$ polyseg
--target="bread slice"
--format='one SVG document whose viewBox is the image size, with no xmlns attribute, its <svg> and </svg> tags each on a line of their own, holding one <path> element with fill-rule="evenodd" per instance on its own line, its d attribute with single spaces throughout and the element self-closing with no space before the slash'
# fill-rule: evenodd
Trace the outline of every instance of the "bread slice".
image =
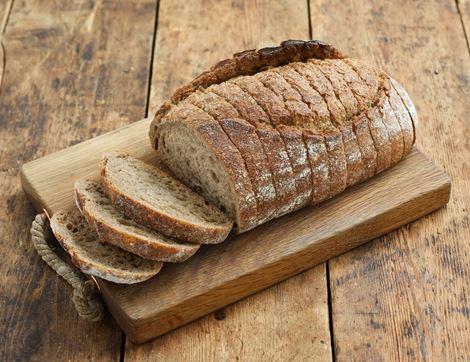
<svg viewBox="0 0 470 362">
<path fill-rule="evenodd" d="M 400 96 L 393 85 L 392 81 L 388 96 L 390 104 L 392 108 L 395 113 L 396 118 L 398 118 L 402 131 L 404 147 L 403 153 L 408 154 L 413 146 L 414 138 L 414 132 L 413 123 L 411 119 L 410 115 L 403 102 Z"/>
<path fill-rule="evenodd" d="M 178 107 L 174 107 L 164 118 L 155 131 L 155 139 L 158 149 L 160 158 L 169 169 L 181 180 L 186 184 L 202 193 L 205 198 L 226 211 L 235 223 L 234 228 L 235 232 L 241 232 L 249 230 L 257 225 L 257 204 L 250 178 L 243 159 L 239 151 L 224 132 L 219 123 L 202 110 L 188 103 L 182 102 Z"/>
<path fill-rule="evenodd" d="M 105 194 L 101 184 L 95 181 L 80 179 L 75 182 L 75 195 L 77 206 L 85 217 L 91 227 L 95 229 L 100 239 L 114 245 L 147 259 L 158 260 L 164 262 L 183 262 L 191 256 L 199 249 L 200 245 L 181 242 L 177 240 L 159 233 L 139 224 L 122 214 L 113 206 L 112 202 Z"/>
<path fill-rule="evenodd" d="M 115 283 L 132 284 L 144 281 L 152 277 L 158 273 L 162 267 L 162 263 L 157 261 L 147 260 L 123 250 L 117 247 L 99 240 L 98 236 L 95 231 L 89 227 L 84 217 L 80 214 L 78 210 L 63 212 L 56 212 L 52 217 L 50 223 L 52 231 L 58 240 L 71 257 L 73 263 L 84 273 L 96 276 Z"/>
<path fill-rule="evenodd" d="M 104 155 L 101 165 L 101 172 L 104 189 L 115 205 L 123 214 L 137 222 L 166 235 L 197 244 L 212 244 L 222 242 L 226 238 L 232 227 L 232 223 L 227 216 L 216 207 L 206 202 L 204 198 L 192 191 L 186 186 L 160 169 L 123 153 L 115 152 Z"/>
</svg>

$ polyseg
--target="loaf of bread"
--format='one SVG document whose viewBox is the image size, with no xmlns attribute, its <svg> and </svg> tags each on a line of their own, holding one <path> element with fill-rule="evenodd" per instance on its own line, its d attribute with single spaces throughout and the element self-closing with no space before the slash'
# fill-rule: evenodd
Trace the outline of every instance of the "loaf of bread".
<svg viewBox="0 0 470 362">
<path fill-rule="evenodd" d="M 245 51 L 219 63 L 176 91 L 158 110 L 151 124 L 149 135 L 152 144 L 165 164 L 179 179 L 225 211 L 235 223 L 235 231 L 241 233 L 267 221 L 308 205 L 313 205 L 339 194 L 347 187 L 357 184 L 394 165 L 409 153 L 414 143 L 418 119 L 413 105 L 406 91 L 386 73 L 361 61 L 347 57 L 333 47 L 317 41 L 285 41 L 278 47 Z"/>
</svg>

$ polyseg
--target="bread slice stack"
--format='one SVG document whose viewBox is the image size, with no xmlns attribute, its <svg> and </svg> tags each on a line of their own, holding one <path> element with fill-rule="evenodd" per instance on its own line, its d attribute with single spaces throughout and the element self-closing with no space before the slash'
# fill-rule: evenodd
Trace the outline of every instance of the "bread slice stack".
<svg viewBox="0 0 470 362">
<path fill-rule="evenodd" d="M 317 41 L 294 41 L 290 40 L 277 47 L 245 51 L 219 63 L 176 91 L 158 110 L 150 126 L 150 140 L 160 159 L 177 178 L 160 169 L 118 151 L 105 155 L 101 164 L 101 181 L 78 180 L 75 185 L 76 202 L 80 212 L 59 213 L 53 216 L 51 223 L 53 231 L 83 271 L 116 282 L 132 283 L 144 280 L 158 273 L 163 262 L 183 262 L 197 252 L 200 244 L 215 244 L 224 241 L 232 227 L 236 233 L 245 232 L 263 223 L 304 207 L 317 204 L 393 166 L 409 153 L 415 141 L 418 118 L 410 98 L 402 86 L 381 70 L 357 60 L 345 56 L 335 48 Z"/>
<path fill-rule="evenodd" d="M 113 282 L 130 284 L 143 281 L 157 274 L 162 267 L 163 262 L 183 262 L 193 255 L 199 248 L 201 244 L 213 244 L 221 242 L 226 238 L 232 227 L 232 223 L 226 215 L 176 179 L 157 167 L 143 162 L 124 153 L 113 152 L 103 156 L 101 167 L 101 182 L 84 179 L 77 180 L 75 184 L 75 197 L 78 210 L 55 213 L 51 219 L 51 227 L 58 240 L 70 254 L 74 263 L 84 272 Z"/>
</svg>

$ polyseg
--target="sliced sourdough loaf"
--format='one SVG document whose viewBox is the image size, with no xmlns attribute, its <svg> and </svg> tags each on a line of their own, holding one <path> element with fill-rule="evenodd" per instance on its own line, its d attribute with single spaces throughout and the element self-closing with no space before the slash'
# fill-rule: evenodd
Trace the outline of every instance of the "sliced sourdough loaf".
<svg viewBox="0 0 470 362">
<path fill-rule="evenodd" d="M 411 100 L 402 87 L 381 70 L 345 56 L 332 47 L 317 41 L 287 41 L 277 47 L 246 51 L 219 63 L 176 91 L 170 99 L 162 105 L 151 124 L 149 133 L 152 145 L 162 157 L 170 153 L 175 156 L 167 159 L 176 174 L 185 174 L 184 183 L 198 185 L 204 195 L 213 195 L 213 202 L 235 212 L 230 214 L 238 224 L 261 224 L 267 220 L 264 206 L 258 211 L 249 212 L 231 205 L 238 205 L 245 195 L 249 200 L 252 196 L 241 191 L 213 192 L 212 181 L 195 167 L 200 153 L 217 161 L 210 168 L 228 170 L 226 161 L 216 156 L 224 146 L 219 142 L 199 142 L 198 137 L 188 138 L 188 149 L 202 145 L 204 149 L 192 154 L 178 153 L 179 136 L 171 133 L 178 133 L 183 128 L 199 131 L 201 126 L 210 124 L 206 113 L 193 115 L 189 120 L 181 116 L 189 101 L 199 100 L 196 106 L 209 113 L 222 125 L 226 122 L 223 115 L 229 103 L 236 111 L 236 120 L 248 122 L 252 128 L 245 144 L 236 142 L 246 160 L 253 161 L 246 152 L 262 147 L 271 173 L 276 195 L 274 218 L 306 204 L 315 204 L 338 194 L 347 187 L 363 181 L 392 166 L 409 152 L 415 140 L 417 116 Z M 248 168 L 236 161 L 237 166 L 225 175 L 234 182 Z M 231 132 L 231 140 L 239 140 L 243 135 Z M 253 134 L 257 135 L 255 147 L 251 146 Z M 205 101 L 197 94 L 206 94 Z M 235 113 L 229 111 L 232 121 Z M 208 92 L 217 96 L 207 97 Z M 248 230 L 240 227 L 238 231 Z M 253 190 L 259 190 L 258 184 Z"/>
<path fill-rule="evenodd" d="M 85 219 L 77 210 L 65 212 L 56 212 L 52 217 L 50 223 L 52 231 L 58 240 L 71 257 L 73 263 L 84 273 L 96 276 L 115 283 L 132 284 L 144 281 L 159 273 L 163 263 L 156 261 L 146 260 L 110 244 L 99 240 L 98 236 L 94 230 L 90 228 Z"/>
<path fill-rule="evenodd" d="M 123 153 L 113 152 L 104 156 L 101 165 L 101 171 L 103 186 L 108 197 L 113 201 L 116 208 L 129 218 L 163 234 L 193 243 L 202 244 L 212 244 L 222 242 L 226 238 L 232 227 L 232 223 L 226 215 L 216 207 L 205 201 L 203 197 L 194 192 L 179 181 L 160 169 Z"/>
<path fill-rule="evenodd" d="M 114 206 L 111 200 L 106 196 L 100 183 L 89 180 L 81 179 L 76 181 L 75 186 L 75 195 L 77 206 L 85 217 L 91 227 L 95 229 L 100 239 L 144 258 L 166 262 L 180 262 L 184 261 L 194 254 L 199 248 L 199 244 L 192 244 L 179 241 L 161 234 L 155 231 L 143 226 L 119 212 Z"/>
</svg>

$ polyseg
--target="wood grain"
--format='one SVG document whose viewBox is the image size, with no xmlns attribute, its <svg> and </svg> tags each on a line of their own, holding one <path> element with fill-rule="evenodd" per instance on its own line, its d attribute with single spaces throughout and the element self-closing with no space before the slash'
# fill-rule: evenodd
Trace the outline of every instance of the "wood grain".
<svg viewBox="0 0 470 362">
<path fill-rule="evenodd" d="M 224 308 L 183 328 L 179 328 L 145 344 L 137 345 L 130 342 L 126 343 L 126 356 L 132 360 L 138 355 L 138 360 L 154 360 L 158 359 L 191 361 L 200 360 L 214 361 L 255 360 L 301 360 L 315 356 L 316 361 L 331 361 L 331 352 L 329 338 L 328 315 L 323 310 L 327 302 L 325 271 L 325 262 L 315 268 Z"/>
<path fill-rule="evenodd" d="M 457 9 L 459 13 L 462 23 L 463 29 L 468 51 L 470 55 L 470 0 L 456 0 Z"/>
<path fill-rule="evenodd" d="M 155 1 L 134 1 L 123 3 L 91 1 L 0 1 L 0 21 L 4 21 L 5 31 L 2 37 L 6 60 L 0 96 L 0 222 L 0 241 L 2 248 L 0 267 L 0 360 L 119 360 L 121 334 L 115 322 L 108 315 L 103 323 L 91 323 L 81 320 L 76 313 L 71 300 L 71 289 L 30 249 L 29 230 L 35 212 L 21 190 L 19 174 L 20 165 L 32 159 L 68 146 L 144 117 L 151 50 L 152 30 L 156 5 Z M 5 15 L 11 2 L 11 14 Z M 122 52 L 129 47 L 133 52 Z"/>
<path fill-rule="evenodd" d="M 386 70 L 409 91 L 417 107 L 421 121 L 418 136 L 418 147 L 449 172 L 453 180 L 452 198 L 445 210 L 435 213 L 366 246 L 334 259 L 330 263 L 333 326 L 335 353 L 338 360 L 349 360 L 353 355 L 356 360 L 468 360 L 470 353 L 468 339 L 470 328 L 469 302 L 467 297 L 470 266 L 470 238 L 468 212 L 470 205 L 470 177 L 468 140 L 469 128 L 468 120 L 470 92 L 470 57 L 455 1 L 435 1 L 367 2 L 351 1 L 311 1 L 313 36 L 332 43 L 354 56 L 362 57 Z"/>
</svg>

